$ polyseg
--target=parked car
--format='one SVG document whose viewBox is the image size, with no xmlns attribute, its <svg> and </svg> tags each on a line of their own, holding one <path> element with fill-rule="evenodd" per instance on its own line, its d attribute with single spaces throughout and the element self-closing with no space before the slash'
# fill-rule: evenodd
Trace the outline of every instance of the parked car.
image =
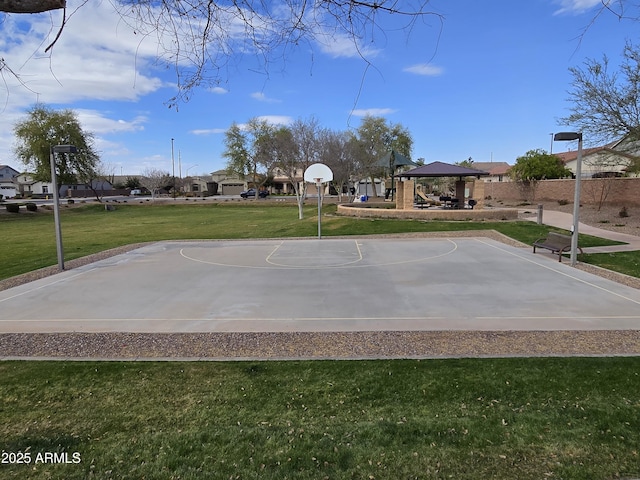
<svg viewBox="0 0 640 480">
<path fill-rule="evenodd" d="M 256 193 L 256 189 L 255 188 L 251 188 L 247 190 L 240 193 L 240 196 L 243 198 L 255 197 Z M 269 194 L 270 193 L 266 190 L 259 190 L 258 193 L 259 198 L 266 198 Z"/>
</svg>

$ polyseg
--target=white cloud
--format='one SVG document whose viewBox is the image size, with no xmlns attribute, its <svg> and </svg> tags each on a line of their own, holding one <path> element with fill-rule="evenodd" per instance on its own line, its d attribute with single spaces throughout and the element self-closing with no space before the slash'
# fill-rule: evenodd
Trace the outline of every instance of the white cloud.
<svg viewBox="0 0 640 480">
<path fill-rule="evenodd" d="M 0 151 L 0 162 L 15 163 L 10 149 L 14 140 L 12 133 L 14 123 L 25 116 L 26 110 L 36 103 L 63 105 L 85 100 L 122 101 L 133 102 L 168 85 L 153 73 L 153 60 L 158 52 L 154 39 L 143 39 L 125 24 L 109 2 L 82 3 L 78 0 L 68 0 L 67 23 L 58 41 L 48 54 L 44 51 L 57 35 L 62 15 L 61 11 L 25 16 L 17 14 L 2 16 L 2 34 L 0 38 L 0 51 L 5 62 L 19 78 L 4 70 L 0 74 Z M 75 109 L 84 128 L 98 135 L 142 129 L 147 120 L 144 116 L 127 119 L 112 119 L 108 112 Z M 105 141 L 96 137 L 96 143 Z"/>
<path fill-rule="evenodd" d="M 356 109 L 351 112 L 352 115 L 360 117 L 363 117 L 368 115 L 373 116 L 383 116 L 389 114 L 397 112 L 397 109 L 385 108 L 370 108 L 368 109 Z"/>
<path fill-rule="evenodd" d="M 442 74 L 444 70 L 440 67 L 434 65 L 426 64 L 416 64 L 411 66 L 410 66 L 403 69 L 404 72 L 412 73 L 414 74 L 426 76 L 438 76 Z"/>
<path fill-rule="evenodd" d="M 28 24 L 18 15 L 8 15 L 3 20 L 3 39 L 0 45 L 5 60 L 30 90 L 25 89 L 14 78 L 8 77 L 8 103 L 32 104 L 37 101 L 47 103 L 68 103 L 81 99 L 120 100 L 135 100 L 166 85 L 158 78 L 142 72 L 148 69 L 157 52 L 150 39 L 146 42 L 124 24 L 109 2 L 99 2 L 74 10 L 72 4 L 67 9 L 72 13 L 60 37 L 50 53 L 44 53 L 45 47 L 52 42 L 58 30 L 61 12 L 56 11 L 48 15 L 30 15 Z"/>
<path fill-rule="evenodd" d="M 209 91 L 216 94 L 227 94 L 228 92 L 229 91 L 221 87 L 212 87 L 214 88 L 210 88 Z"/>
<path fill-rule="evenodd" d="M 316 41 L 322 52 L 335 58 L 350 58 L 361 57 L 372 58 L 378 55 L 380 50 L 362 44 L 350 37 L 344 34 L 338 34 L 326 32 L 320 32 L 315 35 Z"/>
<path fill-rule="evenodd" d="M 140 115 L 131 120 L 115 119 L 105 117 L 109 113 L 104 113 L 96 110 L 78 109 L 74 109 L 84 130 L 98 134 L 104 134 L 139 131 L 144 129 L 144 124 L 148 122 L 147 116 Z"/>
<path fill-rule="evenodd" d="M 289 125 L 293 123 L 294 119 L 290 116 L 274 115 L 264 115 L 258 117 L 257 116 L 258 120 L 262 120 L 273 125 Z"/>
<path fill-rule="evenodd" d="M 267 103 L 278 103 L 281 101 L 280 100 L 267 97 L 263 92 L 255 92 L 251 94 L 251 97 L 259 101 Z"/>
<path fill-rule="evenodd" d="M 218 128 L 214 128 L 212 129 L 198 129 L 192 130 L 188 133 L 190 133 L 194 135 L 203 135 L 218 134 L 225 133 L 227 129 Z"/>
<path fill-rule="evenodd" d="M 554 12 L 554 15 L 569 13 L 579 14 L 584 12 L 592 8 L 597 5 L 601 5 L 603 0 L 557 0 L 556 3 L 560 5 L 560 8 Z"/>
</svg>

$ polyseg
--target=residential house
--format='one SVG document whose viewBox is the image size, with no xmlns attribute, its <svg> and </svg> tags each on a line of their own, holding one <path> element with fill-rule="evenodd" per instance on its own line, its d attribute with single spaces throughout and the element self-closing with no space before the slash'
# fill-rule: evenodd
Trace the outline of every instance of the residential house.
<svg viewBox="0 0 640 480">
<path fill-rule="evenodd" d="M 229 173 L 225 168 L 221 170 L 218 170 L 211 173 L 211 181 L 217 185 L 217 193 L 224 195 L 238 195 L 243 191 L 247 189 L 247 184 L 246 180 L 242 179 L 237 175 Z"/>
<path fill-rule="evenodd" d="M 205 176 L 189 176 L 184 178 L 182 188 L 185 193 L 191 193 L 196 196 L 213 195 L 217 194 L 218 184 Z"/>
<path fill-rule="evenodd" d="M 97 194 L 98 196 L 113 195 L 113 186 L 108 180 L 95 179 L 91 181 L 91 185 L 87 184 L 82 184 L 62 185 L 59 192 L 61 197 L 91 197 Z"/>
<path fill-rule="evenodd" d="M 26 172 L 20 174 L 16 177 L 16 181 L 18 189 L 18 193 L 28 197 L 33 195 L 40 196 L 53 195 L 53 185 L 49 182 L 38 181 L 34 179 L 32 174 Z"/>
<path fill-rule="evenodd" d="M 17 186 L 15 180 L 19 173 L 18 171 L 11 167 L 7 165 L 0 165 L 0 195 L 3 195 L 0 198 L 12 198 L 16 196 L 17 192 Z"/>
<path fill-rule="evenodd" d="M 478 162 L 474 161 L 471 168 L 484 171 L 489 172 L 489 176 L 482 177 L 483 182 L 505 182 L 512 181 L 508 173 L 508 172 L 511 167 L 507 162 Z"/>
<path fill-rule="evenodd" d="M 582 153 L 581 177 L 586 178 L 594 178 L 606 176 L 622 176 L 626 174 L 627 169 L 640 152 L 640 143 L 629 141 L 624 138 L 606 145 L 590 148 L 583 148 Z M 577 168 L 577 164 L 578 150 L 573 150 L 553 154 L 560 157 L 564 164 L 575 175 Z"/>
<path fill-rule="evenodd" d="M 273 172 L 273 190 L 279 194 L 294 194 L 295 192 L 292 180 L 280 167 L 276 167 Z M 299 191 L 301 191 L 303 182 L 304 182 L 303 177 L 304 172 L 302 168 L 297 168 L 294 175 L 293 181 L 298 183 Z M 314 193 L 315 191 L 315 185 L 314 188 Z"/>
</svg>

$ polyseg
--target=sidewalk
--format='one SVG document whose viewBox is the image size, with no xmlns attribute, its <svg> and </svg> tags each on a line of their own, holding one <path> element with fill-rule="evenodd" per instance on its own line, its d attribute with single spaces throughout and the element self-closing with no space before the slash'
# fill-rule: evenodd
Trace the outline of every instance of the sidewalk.
<svg viewBox="0 0 640 480">
<path fill-rule="evenodd" d="M 640 236 L 631 235 L 622 233 L 615 232 L 579 223 L 579 233 L 626 243 L 626 245 L 620 245 L 597 247 L 591 247 L 583 248 L 584 253 L 608 253 L 615 252 L 636 251 L 640 250 Z M 542 220 L 543 224 L 559 228 L 570 230 L 573 223 L 573 214 L 549 210 L 544 210 Z M 530 221 L 537 222 L 537 216 L 524 218 Z"/>
</svg>

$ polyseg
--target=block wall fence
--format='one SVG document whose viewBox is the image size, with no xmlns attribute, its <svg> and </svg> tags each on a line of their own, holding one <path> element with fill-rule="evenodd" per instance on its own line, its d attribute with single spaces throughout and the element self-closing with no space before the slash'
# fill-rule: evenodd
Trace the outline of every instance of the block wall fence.
<svg viewBox="0 0 640 480">
<path fill-rule="evenodd" d="M 528 201 L 532 203 L 547 201 L 567 201 L 573 204 L 575 180 L 571 179 L 564 180 L 546 180 L 538 182 L 534 198 L 526 198 L 516 182 L 484 182 L 484 196 L 489 204 L 498 201 L 521 202 Z M 602 197 L 604 198 L 603 204 L 619 206 L 640 206 L 640 178 L 611 178 L 607 179 L 582 179 L 581 184 L 581 205 L 597 205 Z"/>
</svg>

